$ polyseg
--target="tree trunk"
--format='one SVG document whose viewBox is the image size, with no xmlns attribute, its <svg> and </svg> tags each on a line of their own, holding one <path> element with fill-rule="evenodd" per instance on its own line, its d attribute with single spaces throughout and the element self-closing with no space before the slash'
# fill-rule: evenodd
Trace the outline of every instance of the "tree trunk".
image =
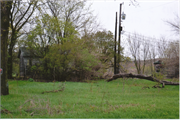
<svg viewBox="0 0 180 120">
<path fill-rule="evenodd" d="M 8 40 L 9 24 L 9 18 L 10 12 L 12 5 L 13 1 L 2 1 L 0 2 L 1 4 L 1 63 L 3 71 L 3 74 L 1 76 L 2 80 L 1 78 L 1 95 L 8 95 L 9 93 L 8 83 L 7 78 L 7 56 L 8 58 L 7 51 L 7 44 Z"/>
<path fill-rule="evenodd" d="M 7 71 L 8 75 L 7 77 L 9 78 L 7 79 L 12 79 L 12 66 L 13 68 L 12 61 L 12 50 L 13 49 L 9 48 L 8 53 L 9 57 L 8 55 L 8 62 L 7 60 L 8 65 L 7 63 L 8 69 L 8 73 Z"/>
<path fill-rule="evenodd" d="M 17 32 L 14 30 L 12 30 L 12 36 L 8 51 L 8 56 L 9 54 L 8 59 L 8 79 L 12 79 L 12 75 L 13 65 L 13 49 L 15 45 L 17 37 Z"/>
<path fill-rule="evenodd" d="M 127 78 L 125 77 L 130 78 L 137 78 L 149 80 L 151 81 L 160 83 L 164 85 L 179 85 L 179 83 L 172 82 L 168 81 L 159 80 L 151 76 L 147 76 L 140 74 L 135 74 L 130 73 L 126 74 L 117 74 L 115 75 L 111 78 L 106 81 L 109 82 L 118 78 Z"/>
</svg>

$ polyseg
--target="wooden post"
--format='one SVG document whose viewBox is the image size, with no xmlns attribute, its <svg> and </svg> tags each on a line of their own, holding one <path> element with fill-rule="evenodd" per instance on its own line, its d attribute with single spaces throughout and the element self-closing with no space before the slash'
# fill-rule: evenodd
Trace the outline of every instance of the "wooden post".
<svg viewBox="0 0 180 120">
<path fill-rule="evenodd" d="M 117 74 L 116 67 L 117 69 L 116 64 L 116 46 L 117 32 L 117 11 L 116 13 L 115 26 L 115 39 L 114 43 L 115 41 L 114 52 L 114 74 Z"/>
<path fill-rule="evenodd" d="M 119 20 L 119 33 L 118 46 L 118 69 L 117 73 L 120 73 L 120 49 L 121 35 L 122 28 L 121 25 L 121 12 L 122 4 L 121 2 L 120 7 Z"/>
</svg>

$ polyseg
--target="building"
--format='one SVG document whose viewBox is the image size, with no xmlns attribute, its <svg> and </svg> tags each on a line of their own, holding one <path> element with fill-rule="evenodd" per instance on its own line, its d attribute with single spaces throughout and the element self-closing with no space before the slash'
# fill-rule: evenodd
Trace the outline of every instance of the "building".
<svg viewBox="0 0 180 120">
<path fill-rule="evenodd" d="M 34 65 L 35 65 L 40 62 L 40 60 L 39 62 L 40 57 L 32 55 L 30 51 L 31 50 L 29 50 L 25 47 L 21 47 L 19 48 L 18 57 L 20 60 L 19 64 L 20 76 L 24 76 L 24 77 L 32 74 L 30 72 L 30 67 Z"/>
<path fill-rule="evenodd" d="M 156 72 L 160 72 L 160 71 L 163 67 L 162 62 L 163 61 L 159 60 L 155 62 L 154 63 Z"/>
</svg>

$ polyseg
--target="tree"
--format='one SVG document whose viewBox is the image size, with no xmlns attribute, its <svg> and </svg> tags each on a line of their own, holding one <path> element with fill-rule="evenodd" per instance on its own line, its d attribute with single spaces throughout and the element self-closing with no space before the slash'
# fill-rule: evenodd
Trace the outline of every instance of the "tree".
<svg viewBox="0 0 180 120">
<path fill-rule="evenodd" d="M 128 40 L 130 52 L 134 60 L 134 63 L 138 74 L 140 74 L 144 73 L 145 68 L 146 64 L 146 61 L 148 57 L 149 53 L 149 43 L 148 45 L 147 41 L 144 40 L 144 37 L 135 33 L 134 35 L 130 35 L 128 36 Z"/>
<path fill-rule="evenodd" d="M 104 30 L 102 31 L 98 31 L 94 33 L 89 34 L 82 37 L 83 40 L 84 38 L 84 45 L 85 43 L 89 51 L 90 52 L 95 52 L 97 54 L 97 58 L 102 61 L 101 62 L 101 63 L 106 64 L 106 68 L 108 68 L 113 65 L 112 59 L 114 55 L 114 49 L 113 51 L 114 45 L 114 38 L 112 33 L 113 32 Z"/>
<path fill-rule="evenodd" d="M 170 42 L 167 46 L 167 47 L 164 51 L 164 52 L 166 55 L 168 59 L 168 60 L 167 64 L 166 64 L 169 69 L 170 73 L 173 73 L 173 77 L 174 77 L 178 78 L 179 76 L 179 40 L 174 40 L 176 41 Z M 171 28 L 174 31 L 175 35 L 179 36 L 180 32 L 180 25 L 179 27 L 180 20 L 179 15 L 175 15 L 177 16 L 175 17 L 174 21 L 170 21 L 170 20 L 165 21 Z"/>
<path fill-rule="evenodd" d="M 34 29 L 32 29 L 28 35 L 22 38 L 26 40 L 22 40 L 25 46 L 29 47 L 30 50 L 32 50 L 32 55 L 33 53 L 33 50 L 38 51 L 39 54 L 37 55 L 35 56 L 39 56 L 44 57 L 46 53 L 44 52 L 47 52 L 43 50 L 49 46 L 51 46 L 54 44 L 62 44 L 67 41 L 71 40 L 73 41 L 72 37 L 73 38 L 78 35 L 78 33 L 73 26 L 69 23 L 70 24 L 65 23 L 62 21 L 52 16 L 47 15 L 49 14 L 44 14 L 40 20 L 39 18 L 36 22 L 37 24 Z M 61 36 L 63 34 L 61 34 L 64 29 L 66 29 L 66 36 L 65 38 Z M 35 53 L 37 54 L 37 52 L 34 52 Z"/>
<path fill-rule="evenodd" d="M 53 74 L 54 79 L 57 80 L 61 81 L 66 80 L 73 79 L 77 78 L 79 81 L 83 79 L 89 78 L 89 80 L 92 74 L 93 76 L 93 73 L 91 73 L 94 66 L 98 64 L 98 60 L 93 56 L 95 55 L 90 54 L 87 49 L 83 48 L 83 46 L 81 42 L 80 41 L 82 40 L 75 40 L 77 41 L 73 42 L 68 41 L 63 44 L 55 44 L 50 47 L 49 51 L 44 58 L 44 60 L 48 61 L 47 64 L 47 68 L 52 71 L 49 71 L 49 72 L 52 77 Z"/>
<path fill-rule="evenodd" d="M 73 72 L 82 79 L 85 77 L 85 72 L 91 71 L 92 67 L 93 67 L 93 63 L 97 63 L 92 59 L 96 59 L 93 55 L 88 52 L 83 42 L 79 37 L 78 39 L 78 32 L 76 31 L 74 26 L 70 23 L 65 22 L 47 14 L 44 14 L 41 19 L 37 19 L 37 24 L 33 30 L 24 38 L 24 46 L 28 47 L 28 50 L 30 50 L 32 55 L 35 56 L 40 56 L 42 59 L 39 69 L 42 72 L 40 73 L 42 76 L 46 76 L 46 79 L 50 79 L 49 80 L 53 78 L 57 80 L 63 80 L 67 79 L 70 74 L 74 76 Z M 63 31 L 65 31 L 67 36 L 63 37 L 58 33 L 63 33 Z M 90 61 L 88 61 L 88 58 L 90 58 Z"/>
<path fill-rule="evenodd" d="M 23 34 L 20 34 L 20 30 L 26 25 L 27 25 L 35 10 L 36 9 L 37 1 L 33 0 L 27 3 L 27 2 L 20 1 L 18 0 L 14 0 L 12 6 L 12 10 L 10 12 L 10 30 L 9 35 L 8 52 L 9 55 L 8 60 L 8 78 L 12 78 L 13 63 L 12 59 L 13 61 L 13 51 L 14 47 L 17 42 L 17 38 L 21 36 Z M 27 30 L 22 30 L 25 31 Z"/>
<path fill-rule="evenodd" d="M 179 76 L 179 40 L 169 43 L 169 45 L 165 52 L 167 53 L 168 59 L 168 63 L 167 61 L 166 66 L 169 70 L 168 74 L 169 73 L 172 74 L 171 77 L 175 77 L 178 78 Z"/>
<path fill-rule="evenodd" d="M 56 1 L 52 0 L 47 0 L 47 5 L 51 14 L 48 15 L 53 16 L 62 21 L 65 23 L 71 23 L 80 34 L 81 35 L 89 34 L 90 33 L 96 31 L 99 25 L 96 22 L 96 16 L 94 16 L 90 8 L 91 8 L 91 5 L 87 6 L 86 2 L 88 1 L 84 0 L 60 0 Z M 66 35 L 65 30 L 62 34 L 62 37 Z"/>
<path fill-rule="evenodd" d="M 1 94 L 4 95 L 8 95 L 9 93 L 8 83 L 7 78 L 7 55 L 8 57 L 7 50 L 8 35 L 9 29 L 9 19 L 10 11 L 12 7 L 12 1 L 2 1 L 0 2 L 1 8 L 1 63 L 3 71 L 1 82 Z"/>
<path fill-rule="evenodd" d="M 178 78 L 179 76 L 179 40 L 171 42 L 169 42 L 159 43 L 158 48 L 159 55 L 160 55 L 163 62 L 163 67 L 164 67 L 162 72 L 168 76 L 166 77 L 174 77 Z"/>
<path fill-rule="evenodd" d="M 113 69 L 112 69 L 114 65 L 114 59 L 113 61 L 114 53 L 114 36 L 111 31 L 108 31 L 104 29 L 103 31 L 98 31 L 94 33 L 84 35 L 82 38 L 83 40 L 84 38 L 84 44 L 86 44 L 89 51 L 90 52 L 95 52 L 96 56 L 101 62 L 102 63 L 98 66 L 101 66 L 100 69 L 103 70 L 103 74 L 108 76 L 112 73 Z M 120 49 L 121 53 L 120 58 L 121 56 L 121 62 L 123 62 L 123 64 L 121 64 L 121 72 L 126 72 L 127 70 L 124 63 L 127 63 L 129 58 L 124 56 L 123 53 L 124 48 L 121 45 Z M 118 54 L 117 51 L 116 54 Z"/>
<path fill-rule="evenodd" d="M 111 54 L 112 55 L 111 58 L 113 55 L 112 51 L 113 53 L 114 44 L 113 39 L 114 41 L 113 34 L 111 31 L 102 30 L 104 31 L 98 31 L 96 32 L 94 37 L 95 45 L 97 48 L 99 53 L 105 54 L 107 55 Z"/>
</svg>

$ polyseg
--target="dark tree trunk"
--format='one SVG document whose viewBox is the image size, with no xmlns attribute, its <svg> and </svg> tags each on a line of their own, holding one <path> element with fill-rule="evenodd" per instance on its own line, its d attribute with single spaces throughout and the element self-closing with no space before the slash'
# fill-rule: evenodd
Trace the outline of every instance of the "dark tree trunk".
<svg viewBox="0 0 180 120">
<path fill-rule="evenodd" d="M 8 51 L 8 79 L 12 79 L 12 75 L 13 63 L 13 48 L 14 48 L 17 37 L 17 32 L 14 30 L 12 30 L 12 36 Z"/>
<path fill-rule="evenodd" d="M 0 2 L 1 6 L 1 63 L 3 71 L 3 74 L 1 76 L 1 95 L 8 95 L 9 93 L 8 83 L 7 78 L 7 56 L 8 58 L 7 51 L 7 45 L 8 39 L 9 25 L 9 21 L 10 9 L 11 11 L 13 1 L 2 1 Z"/>
</svg>

